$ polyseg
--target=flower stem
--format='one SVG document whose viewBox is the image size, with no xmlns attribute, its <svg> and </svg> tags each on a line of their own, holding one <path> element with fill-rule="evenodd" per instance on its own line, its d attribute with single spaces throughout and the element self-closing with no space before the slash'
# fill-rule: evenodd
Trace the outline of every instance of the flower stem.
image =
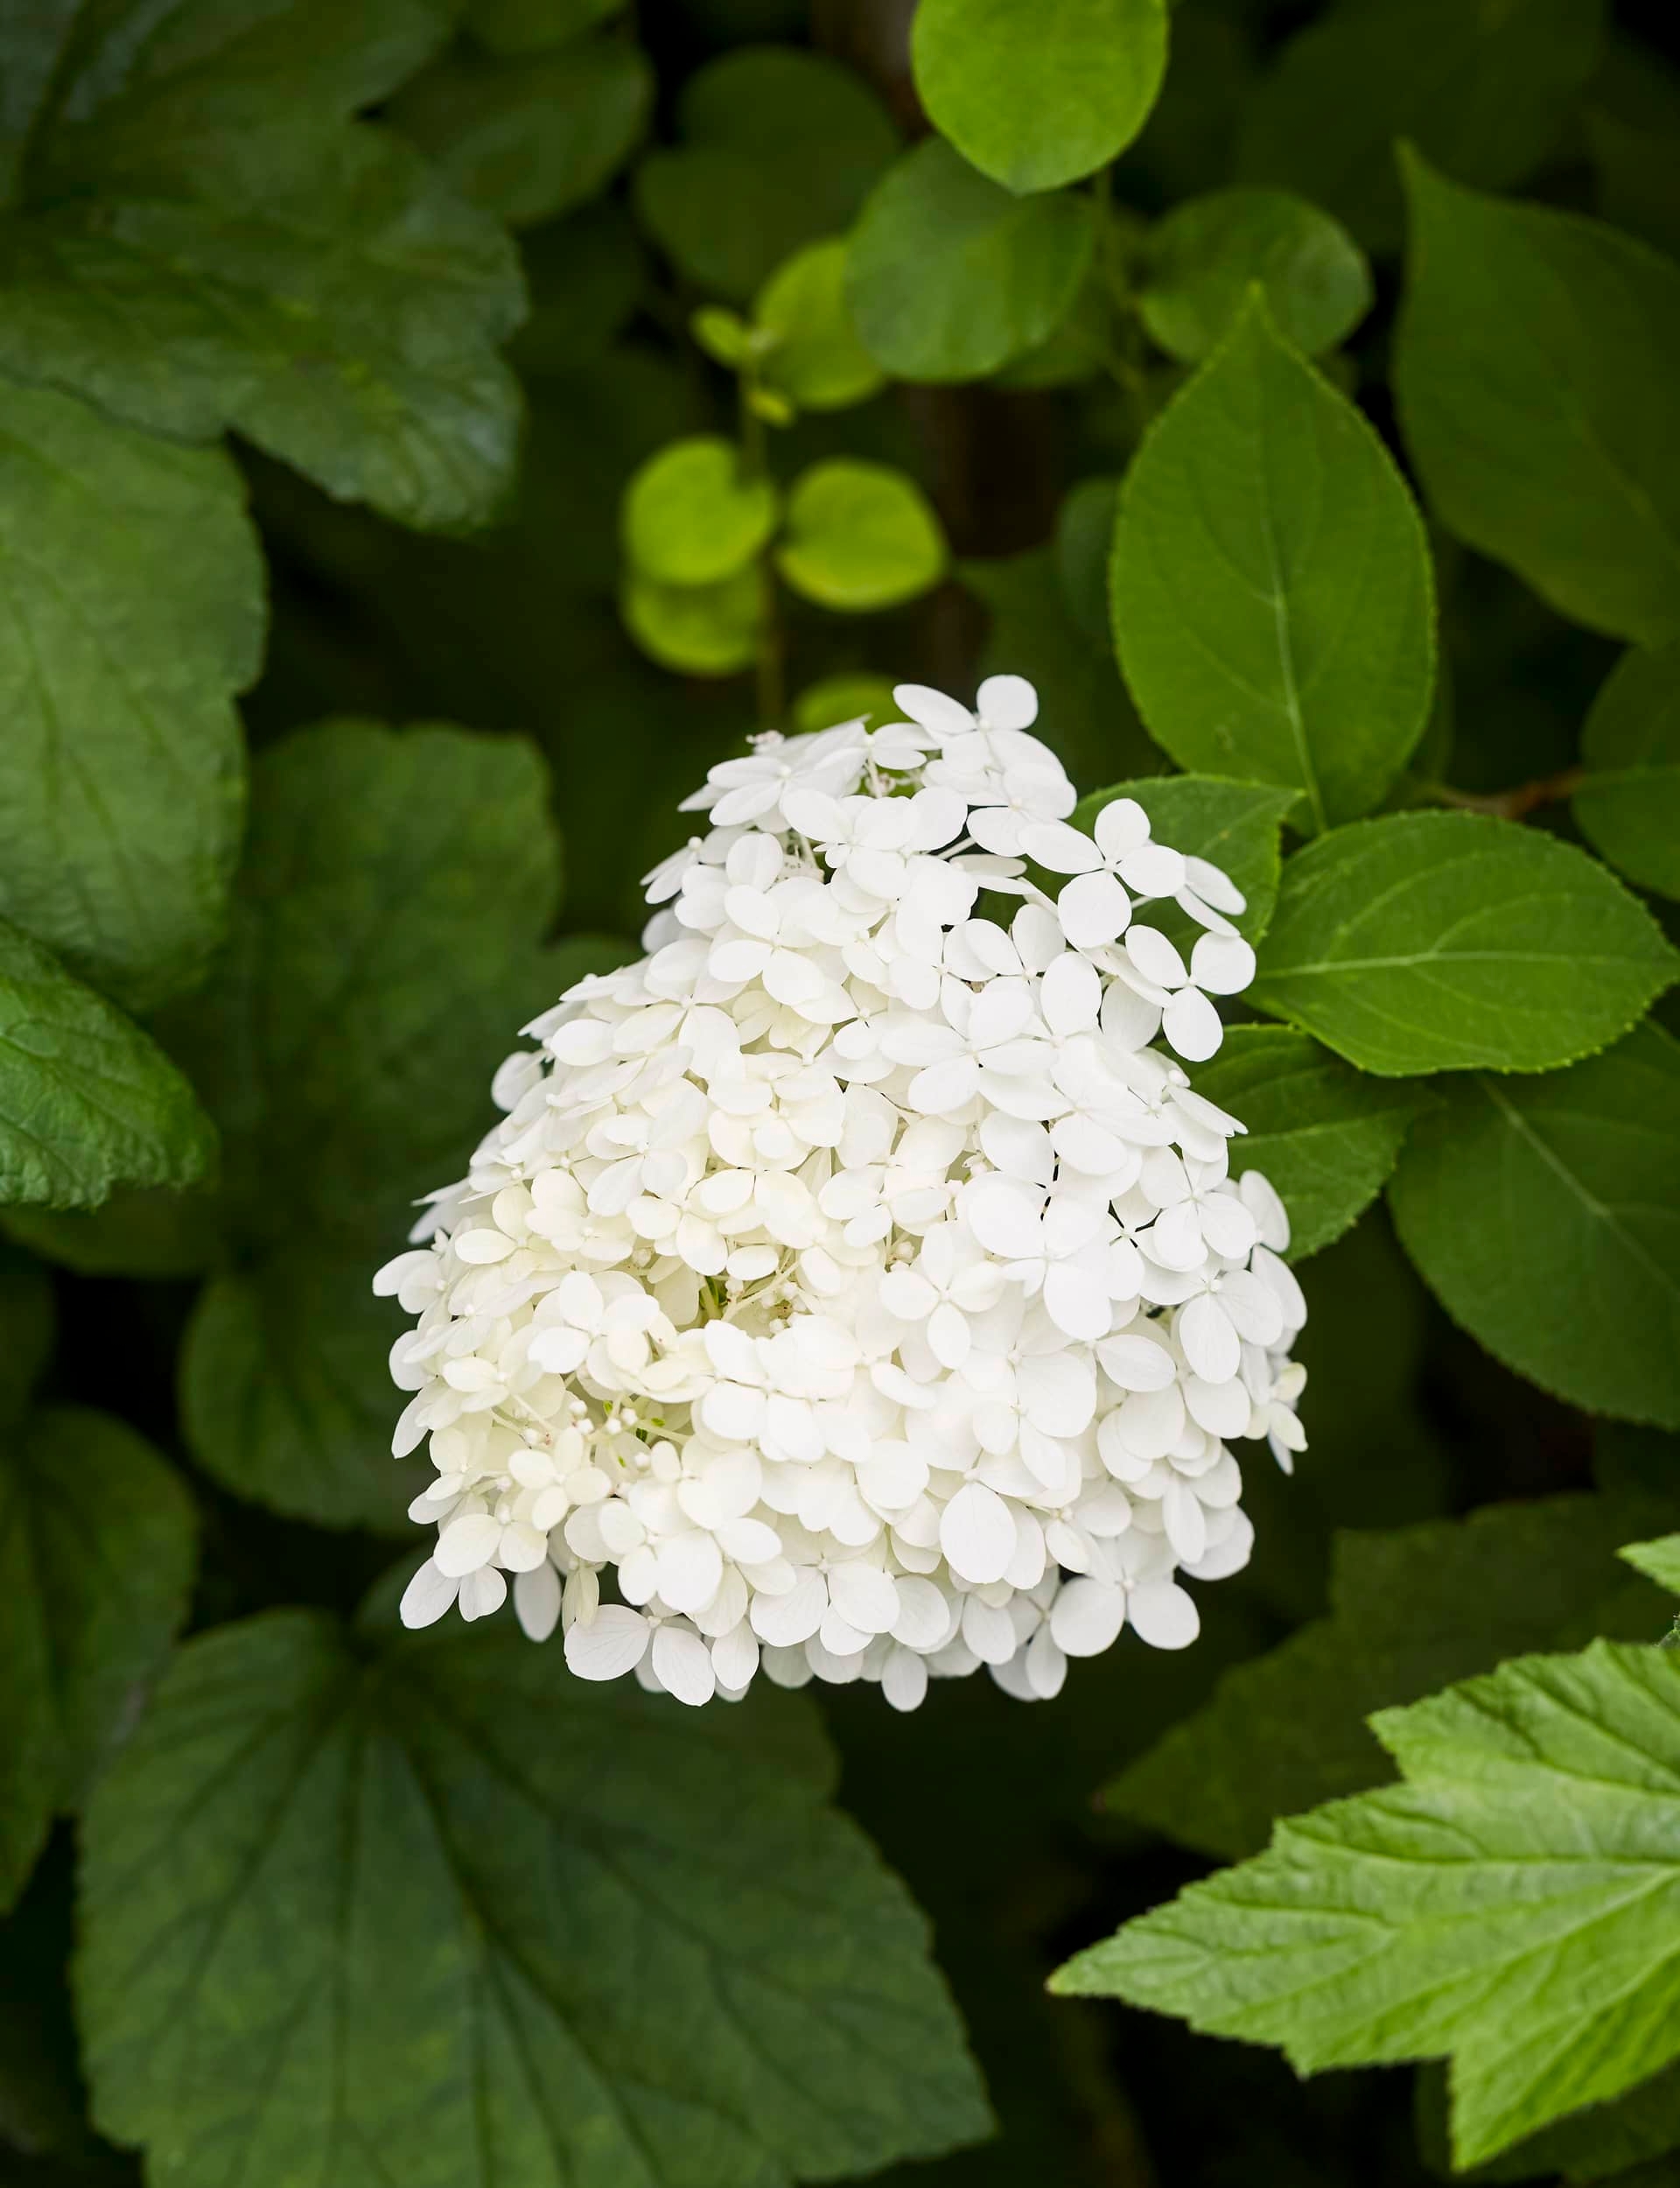
<svg viewBox="0 0 1680 2188">
<path fill-rule="evenodd" d="M 1419 795 L 1428 801 L 1457 809 L 1519 821 L 1537 808 L 1569 799 L 1584 782 L 1586 772 L 1580 766 L 1573 766 L 1499 792 L 1483 794 L 1464 791 L 1441 782 L 1424 782 L 1418 785 Z"/>
</svg>

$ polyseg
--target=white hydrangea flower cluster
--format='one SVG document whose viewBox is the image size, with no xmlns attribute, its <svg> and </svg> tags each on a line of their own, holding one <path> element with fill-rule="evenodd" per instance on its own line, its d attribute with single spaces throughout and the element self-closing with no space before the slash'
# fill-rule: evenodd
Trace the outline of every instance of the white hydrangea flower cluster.
<svg viewBox="0 0 1680 2188">
<path fill-rule="evenodd" d="M 1229 1440 L 1265 1435 L 1283 1466 L 1305 1442 L 1293 1408 L 1306 1376 L 1287 1352 L 1306 1317 L 1280 1201 L 1258 1173 L 1229 1178 L 1228 1142 L 1243 1126 L 1194 1092 L 1177 1062 L 1211 1056 L 1222 1033 L 1210 995 L 1241 990 L 1255 961 L 1229 918 L 1244 902 L 1223 873 L 1156 841 L 1138 803 L 1110 803 L 1088 836 L 1068 824 L 1076 795 L 1053 753 L 1026 732 L 1037 712 L 1031 685 L 1004 676 L 982 684 L 976 712 L 924 686 L 898 688 L 903 721 L 760 740 L 686 803 L 710 824 L 651 875 L 644 958 L 572 988 L 494 1079 L 502 1119 L 374 1285 L 419 1318 L 392 1352 L 395 1380 L 413 1393 L 394 1441 L 402 1455 L 427 1437 L 438 1478 L 410 1509 L 438 1538 L 402 1604 L 409 1624 L 497 1609 L 512 1575 L 516 1614 L 534 1640 L 563 1628 L 569 1666 L 591 1680 L 629 1673 L 691 1704 L 741 1695 L 760 1667 L 778 1684 L 875 1680 L 899 1709 L 920 1704 L 929 1677 L 989 1671 L 1024 1701 L 1056 1694 L 1068 1659 L 1105 1651 L 1127 1624 L 1155 1647 L 1188 1645 L 1199 1617 L 1176 1573 L 1210 1581 L 1242 1567 L 1253 1540 Z M 1187 963 L 1147 909 L 1173 902 L 1201 929 Z M 1068 880 L 1051 896 L 1028 866 Z"/>
</svg>

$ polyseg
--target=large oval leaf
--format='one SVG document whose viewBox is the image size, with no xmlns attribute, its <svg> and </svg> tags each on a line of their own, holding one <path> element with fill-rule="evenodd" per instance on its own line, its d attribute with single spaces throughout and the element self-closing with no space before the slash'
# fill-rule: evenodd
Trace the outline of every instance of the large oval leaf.
<svg viewBox="0 0 1680 2188">
<path fill-rule="evenodd" d="M 1574 817 L 1599 852 L 1641 887 L 1680 897 L 1680 640 L 1653 653 L 1631 651 L 1620 662 L 1592 704 L 1583 733 L 1582 757 L 1587 774 L 1573 798 Z"/>
</svg>

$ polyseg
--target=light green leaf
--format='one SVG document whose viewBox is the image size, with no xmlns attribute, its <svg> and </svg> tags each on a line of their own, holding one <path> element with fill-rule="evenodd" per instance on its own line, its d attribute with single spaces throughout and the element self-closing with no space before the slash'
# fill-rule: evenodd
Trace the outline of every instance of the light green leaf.
<svg viewBox="0 0 1680 2188">
<path fill-rule="evenodd" d="M 52 947 L 73 971 L 133 1009 L 148 1009 L 200 975 L 220 935 L 242 817 L 244 756 L 233 696 L 255 678 L 261 659 L 265 601 L 261 559 L 234 466 L 220 452 L 182 449 L 129 429 L 60 394 L 0 384 L 0 912 Z"/>
<path fill-rule="evenodd" d="M 654 90 L 651 67 L 637 47 L 621 39 L 605 37 L 503 60 L 458 54 L 439 62 L 405 88 L 390 109 L 390 117 L 433 161 L 468 201 L 516 228 L 551 218 L 597 193 L 627 158 L 645 130 Z"/>
<path fill-rule="evenodd" d="M 89 1814 L 83 1871 L 78 2004 L 98 2124 L 117 2140 L 145 2145 L 153 2188 L 213 2188 L 237 2162 L 264 2179 L 332 2177 L 340 2188 L 602 2183 L 602 2188 L 788 2188 L 948 2149 L 984 2134 L 989 2116 L 948 1997 L 928 1956 L 926 1924 L 858 1829 L 825 1803 L 833 1766 L 815 1778 L 807 1704 L 766 1694 L 743 1710 L 684 1711 L 633 1687 L 578 1682 L 506 1622 L 356 1650 L 326 1616 L 284 1611 L 221 1629 L 190 1644 Z"/>
<path fill-rule="evenodd" d="M 1070 817 L 1072 825 L 1093 833 L 1098 811 L 1121 796 L 1135 799 L 1147 812 L 1155 838 L 1187 855 L 1204 859 L 1221 868 L 1247 898 L 1247 909 L 1234 921 L 1249 941 L 1257 943 L 1268 926 L 1278 895 L 1280 869 L 1279 833 L 1282 823 L 1298 802 L 1296 795 L 1263 784 L 1231 782 L 1210 776 L 1185 775 L 1147 778 L 1111 785 L 1084 798 Z"/>
<path fill-rule="evenodd" d="M 755 299 L 754 314 L 760 330 L 776 338 L 764 361 L 764 379 L 803 408 L 822 410 L 843 408 L 866 399 L 885 384 L 883 374 L 858 340 L 844 297 L 848 246 L 843 238 L 808 245 L 776 270 Z"/>
<path fill-rule="evenodd" d="M 897 132 L 863 78 L 824 56 L 790 48 L 749 46 L 731 51 L 702 68 L 686 83 L 678 102 L 679 147 L 649 153 L 635 172 L 636 205 L 646 225 L 682 272 L 703 287 L 743 302 L 802 244 L 845 230 L 897 148 Z"/>
<path fill-rule="evenodd" d="M 625 624 L 638 644 L 656 663 L 682 674 L 716 677 L 734 674 L 753 664 L 764 614 L 764 588 L 760 571 L 750 567 L 711 586 L 679 587 L 662 585 L 633 570 L 628 575 L 620 599 Z"/>
<path fill-rule="evenodd" d="M 73 978 L 45 949 L 0 921 L 0 1203 L 36 1203 L 59 1208 L 94 1206 L 121 1183 L 184 1185 L 203 1175 L 214 1159 L 215 1133 L 187 1081 L 150 1038 L 101 997 Z"/>
<path fill-rule="evenodd" d="M 942 140 L 933 137 L 903 155 L 872 194 L 852 236 L 847 277 L 851 319 L 865 347 L 886 373 L 911 382 L 956 382 L 984 377 L 1047 339 L 1072 306 L 1090 260 L 1094 235 L 1089 203 L 1084 197 L 1053 195 L 1021 200 L 969 165 Z"/>
<path fill-rule="evenodd" d="M 463 17 L 463 27 L 471 37 L 490 53 L 510 56 L 529 54 L 567 42 L 621 11 L 626 0 L 469 0 Z"/>
<path fill-rule="evenodd" d="M 850 612 L 876 611 L 914 598 L 939 580 L 947 561 L 944 536 L 936 515 L 914 480 L 886 466 L 844 458 L 813 465 L 797 479 L 789 494 L 786 532 L 774 558 L 780 575 L 797 593 L 826 607 Z"/>
<path fill-rule="evenodd" d="M 1122 666 L 1150 732 L 1183 767 L 1293 785 L 1305 791 L 1316 830 L 1356 817 L 1380 800 L 1418 740 L 1428 716 L 1433 667 L 1433 589 L 1423 529 L 1400 473 L 1364 418 L 1280 339 L 1256 292 L 1227 339 L 1152 427 L 1130 468 L 1123 492 L 1112 570 L 1111 609 Z"/>
<path fill-rule="evenodd" d="M 1414 1128 L 1390 1189 L 1390 1205 L 1406 1252 L 1451 1315 L 1496 1357 L 1571 1403 L 1612 1416 L 1680 1427 L 1680 1145 L 1672 1128 L 1680 1099 L 1680 1045 L 1648 1023 L 1615 1048 L 1564 1073 L 1518 1079 L 1480 1076 L 1443 1083 L 1447 1105 Z"/>
<path fill-rule="evenodd" d="M 342 719 L 294 733 L 262 754 L 254 769 L 251 824 L 228 950 L 206 990 L 169 1013 L 160 1027 L 172 1054 L 184 1060 L 222 1132 L 228 1234 L 250 1254 L 300 1240 L 325 1252 L 337 1242 L 376 1261 L 398 1247 L 410 1202 L 458 1175 L 493 1115 L 488 1081 L 525 1021 L 558 992 L 540 947 L 558 896 L 558 854 L 542 762 L 524 740 L 426 725 L 399 731 Z"/>
<path fill-rule="evenodd" d="M 1680 269 L 1648 248 L 1596 222 L 1530 205 L 1508 204 L 1458 187 L 1412 155 L 1404 165 L 1412 214 L 1406 296 L 1396 340 L 1396 383 L 1405 441 L 1441 520 L 1465 542 L 1508 565 L 1559 612 L 1597 630 L 1649 645 L 1680 629 L 1680 427 L 1671 399 L 1672 360 L 1680 345 Z"/>
<path fill-rule="evenodd" d="M 917 91 L 934 124 L 972 165 L 1013 193 L 1044 192 L 1104 167 L 1138 134 L 1158 93 L 1167 59 L 1167 0 L 921 0 L 912 25 L 912 57 Z"/>
<path fill-rule="evenodd" d="M 75 1809 L 130 1727 L 187 1609 L 195 1559 L 196 1524 L 192 1501 L 178 1477 L 149 1443 L 116 1418 L 75 1406 L 37 1411 L 0 1433 L 0 1909 L 11 1904 L 32 1866 L 55 1814 Z"/>
<path fill-rule="evenodd" d="M 1240 313 L 1253 282 L 1263 286 L 1272 320 L 1283 338 L 1305 354 L 1315 354 L 1340 344 L 1370 308 L 1373 294 L 1369 269 L 1362 254 L 1338 223 L 1300 197 L 1278 190 L 1233 188 L 1182 202 L 1149 233 L 1141 253 L 1138 305 L 1145 326 L 1159 347 L 1180 360 L 1197 363 L 1213 350 Z"/>
<path fill-rule="evenodd" d="M 1062 1992 L 1115 1994 L 1208 2031 L 1280 2045 L 1298 2072 L 1452 2054 L 1454 2162 L 1468 2166 L 1574 2109 L 1609 2099 L 1662 2068 L 1680 2046 L 1680 1668 L 1661 1650 L 1597 1642 L 1580 1657 L 1530 1657 L 1372 1722 L 1407 1781 L 1281 1824 L 1267 1853 L 1185 1891 L 1067 1965 L 1053 1982 Z"/>
<path fill-rule="evenodd" d="M 1194 1072 L 1194 1090 L 1243 1121 L 1248 1135 L 1231 1143 L 1232 1175 L 1253 1168 L 1262 1172 L 1281 1196 L 1291 1218 L 1291 1259 L 1304 1259 L 1343 1233 L 1382 1189 L 1412 1121 L 1435 1103 L 1427 1087 L 1403 1080 L 1375 1080 L 1360 1074 L 1303 1034 L 1286 1027 L 1238 1025 L 1228 1029 L 1217 1055 Z"/>
<path fill-rule="evenodd" d="M 1680 1534 L 1671 1534 L 1660 1539 L 1623 1546 L 1619 1553 L 1627 1561 L 1673 1594 L 1680 1595 Z"/>
<path fill-rule="evenodd" d="M 746 568 L 769 538 L 778 519 L 778 496 L 770 480 L 745 474 L 738 450 L 721 437 L 700 436 L 673 442 L 637 469 L 626 488 L 622 528 L 625 551 L 638 572 L 664 586 L 712 586 Z"/>
<path fill-rule="evenodd" d="M 1391 1769 L 1365 1722 L 1376 1708 L 1410 1702 L 1512 1656 L 1597 1637 L 1635 1640 L 1655 1637 L 1661 1625 L 1660 1600 L 1616 1572 L 1616 1544 L 1648 1508 L 1627 1498 L 1574 1495 L 1483 1508 L 1468 1516 L 1390 1531 L 1338 1533 L 1334 1546 L 1328 1615 L 1306 1623 L 1278 1647 L 1224 1673 L 1212 1699 L 1104 1789 L 1104 1806 L 1216 1859 L 1238 1860 L 1265 1847 L 1276 1819 L 1388 1781 Z"/>
<path fill-rule="evenodd" d="M 1499 5 L 1466 4 L 1466 0 L 1364 0 L 1333 11 L 1295 36 L 1248 107 L 1238 147 L 1239 179 L 1292 188 L 1343 221 L 1372 249 L 1392 249 L 1403 233 L 1402 207 L 1392 162 L 1395 139 L 1410 137 L 1446 170 L 1468 182 L 1495 189 L 1523 180 L 1560 137 L 1599 59 L 1605 0 L 1499 0 Z"/>
<path fill-rule="evenodd" d="M 822 679 L 802 691 L 793 705 L 794 726 L 802 732 L 814 732 L 859 719 L 872 718 L 878 721 L 895 718 L 898 712 L 892 697 L 893 679 L 865 671 L 855 671 Z"/>
<path fill-rule="evenodd" d="M 1620 661 L 1594 700 L 1583 733 L 1582 758 L 1587 775 L 1572 799 L 1572 810 L 1583 831 L 1603 856 L 1642 887 L 1680 897 L 1680 640 L 1653 653 L 1629 651 Z"/>
<path fill-rule="evenodd" d="M 1278 909 L 1249 998 L 1257 1008 L 1294 1022 L 1365 1070 L 1390 1076 L 1490 1067 L 1499 1071 L 1547 1071 L 1616 1041 L 1680 972 L 1680 961 L 1646 909 L 1598 862 L 1572 845 L 1506 820 L 1461 812 L 1410 812 L 1355 824 L 1309 845 L 1286 865 Z"/>
<path fill-rule="evenodd" d="M 280 1511 L 332 1526 L 361 1526 L 408 1535 L 407 1505 L 433 1477 L 428 1465 L 393 1459 L 390 1432 L 401 1397 L 392 1390 L 387 1359 L 404 1322 L 388 1301 L 374 1298 L 368 1260 L 325 1260 L 302 1242 L 243 1273 L 214 1276 L 200 1295 L 186 1331 L 178 1369 L 183 1430 L 196 1462 L 234 1492 Z"/>
</svg>

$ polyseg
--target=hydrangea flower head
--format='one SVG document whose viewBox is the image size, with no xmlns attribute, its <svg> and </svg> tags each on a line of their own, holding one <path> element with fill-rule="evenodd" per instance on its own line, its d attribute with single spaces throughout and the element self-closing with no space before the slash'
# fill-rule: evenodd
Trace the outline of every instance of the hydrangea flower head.
<svg viewBox="0 0 1680 2188">
<path fill-rule="evenodd" d="M 1002 676 L 983 684 L 975 712 L 924 686 L 898 687 L 901 722 L 760 740 L 686 803 L 709 826 L 647 879 L 653 914 L 638 963 L 571 988 L 494 1077 L 501 1119 L 374 1285 L 419 1318 L 392 1351 L 395 1380 L 412 1394 L 394 1441 L 400 1455 L 427 1441 L 438 1478 L 410 1510 L 438 1538 L 402 1600 L 407 1623 L 514 1609 L 534 1641 L 560 1631 L 571 1672 L 596 1680 L 628 1673 L 690 1704 L 739 1696 L 760 1671 L 780 1685 L 872 1680 L 899 1709 L 919 1705 L 930 1678 L 987 1670 L 1021 1700 L 1053 1697 L 1072 1658 L 1102 1652 L 1129 1627 L 1152 1647 L 1192 1642 L 1199 1615 L 1179 1575 L 1209 1582 L 1241 1568 L 1252 1544 L 1232 1441 L 1264 1436 L 1283 1466 L 1305 1443 L 1293 1407 L 1306 1377 L 1287 1353 L 1306 1317 L 1280 1200 L 1257 1172 L 1229 1175 L 1236 1120 L 1193 1090 L 1185 1069 L 1219 1047 L 1218 996 L 1247 985 L 1255 958 L 1231 921 L 1244 901 L 1219 869 L 1157 842 L 1135 801 L 1110 803 L 1088 836 L 1068 824 L 1076 793 L 1032 724 L 1032 686 Z M 1169 903 L 1200 929 L 1187 962 L 1151 913 Z"/>
</svg>

